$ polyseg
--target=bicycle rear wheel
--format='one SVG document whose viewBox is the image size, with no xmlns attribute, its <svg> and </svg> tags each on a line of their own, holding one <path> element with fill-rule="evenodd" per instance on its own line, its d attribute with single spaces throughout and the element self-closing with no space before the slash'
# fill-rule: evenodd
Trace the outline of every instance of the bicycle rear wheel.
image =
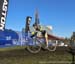
<svg viewBox="0 0 75 64">
<path fill-rule="evenodd" d="M 33 39 L 33 45 L 31 45 L 27 46 L 27 50 L 32 53 L 37 53 L 41 50 L 41 46 L 37 40 L 38 39 Z"/>
</svg>

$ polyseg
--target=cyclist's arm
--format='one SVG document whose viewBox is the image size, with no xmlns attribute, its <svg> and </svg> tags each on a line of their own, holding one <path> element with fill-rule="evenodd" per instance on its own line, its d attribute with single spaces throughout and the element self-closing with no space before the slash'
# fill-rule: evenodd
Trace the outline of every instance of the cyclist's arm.
<svg viewBox="0 0 75 64">
<path fill-rule="evenodd" d="M 31 34 L 31 38 L 34 38 L 32 37 L 37 36 L 37 32 L 32 32 Z"/>
</svg>

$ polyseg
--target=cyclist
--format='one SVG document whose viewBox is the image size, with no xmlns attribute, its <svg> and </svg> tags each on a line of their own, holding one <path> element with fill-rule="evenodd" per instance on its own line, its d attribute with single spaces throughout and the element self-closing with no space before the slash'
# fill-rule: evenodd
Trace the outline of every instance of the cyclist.
<svg viewBox="0 0 75 64">
<path fill-rule="evenodd" d="M 32 36 L 30 37 L 33 37 L 37 35 L 37 37 L 40 37 L 45 38 L 46 46 L 47 49 L 48 47 L 48 35 L 46 31 L 42 29 L 42 28 L 39 24 L 39 26 L 35 24 L 33 24 L 33 26 L 35 30 L 35 32 L 32 32 Z M 41 33 L 40 34 L 40 32 L 41 32 Z"/>
</svg>

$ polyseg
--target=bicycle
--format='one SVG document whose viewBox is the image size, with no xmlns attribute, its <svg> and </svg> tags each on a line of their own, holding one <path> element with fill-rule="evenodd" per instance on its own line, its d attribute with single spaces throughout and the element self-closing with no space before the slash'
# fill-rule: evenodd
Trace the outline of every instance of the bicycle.
<svg viewBox="0 0 75 64">
<path fill-rule="evenodd" d="M 35 36 L 36 37 L 31 38 L 31 37 L 28 38 L 28 42 L 26 43 L 28 43 L 26 48 L 27 48 L 28 51 L 32 53 L 38 53 L 41 49 L 42 48 L 47 49 L 49 51 L 55 51 L 57 46 L 57 42 L 53 42 L 50 40 L 49 39 L 48 48 L 46 48 L 45 39 L 44 38 L 40 38 Z"/>
</svg>

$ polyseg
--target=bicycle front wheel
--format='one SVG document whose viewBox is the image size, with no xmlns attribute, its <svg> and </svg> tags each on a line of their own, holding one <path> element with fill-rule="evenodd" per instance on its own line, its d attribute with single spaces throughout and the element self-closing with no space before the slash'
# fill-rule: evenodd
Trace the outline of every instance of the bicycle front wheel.
<svg viewBox="0 0 75 64">
<path fill-rule="evenodd" d="M 57 42 L 50 42 L 48 43 L 49 45 L 47 49 L 50 51 L 55 51 L 57 46 Z"/>
</svg>

